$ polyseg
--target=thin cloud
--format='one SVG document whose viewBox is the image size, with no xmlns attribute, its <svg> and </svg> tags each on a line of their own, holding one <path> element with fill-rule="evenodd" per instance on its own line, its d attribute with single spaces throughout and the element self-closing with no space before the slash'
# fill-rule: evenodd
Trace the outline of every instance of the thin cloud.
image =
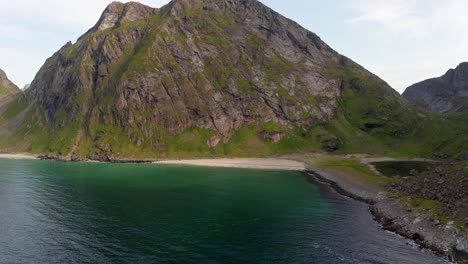
<svg viewBox="0 0 468 264">
<path fill-rule="evenodd" d="M 468 1 L 464 0 L 447 0 L 443 1 L 435 0 L 357 0 L 346 6 L 355 14 L 348 22 L 357 24 L 364 23 L 378 26 L 380 30 L 385 30 L 391 33 L 398 34 L 411 34 L 415 37 L 420 37 L 424 38 L 438 33 L 438 31 L 444 31 L 443 33 L 461 34 L 466 32 L 468 24 L 468 16 L 465 15 L 468 8 Z"/>
<path fill-rule="evenodd" d="M 394 34 L 404 34 L 409 33 L 418 37 L 423 37 L 429 34 L 426 27 L 426 18 L 421 12 L 421 6 L 419 5 L 417 0 L 395 0 L 391 1 L 371 0 L 360 0 L 356 1 L 353 1 L 353 5 L 346 6 L 356 15 L 347 21 L 350 23 L 363 23 L 374 24 Z"/>
<path fill-rule="evenodd" d="M 356 30 L 365 28 L 366 34 L 373 37 L 368 38 L 381 46 L 376 48 L 383 54 L 387 52 L 394 53 L 394 57 L 383 57 L 379 60 L 367 60 L 366 66 L 384 78 L 400 91 L 411 84 L 429 78 L 441 75 L 451 68 L 455 67 L 459 63 L 467 60 L 468 40 L 468 17 L 466 13 L 468 9 L 468 1 L 464 0 L 355 0 L 345 2 L 344 7 L 350 13 L 346 23 Z"/>
</svg>

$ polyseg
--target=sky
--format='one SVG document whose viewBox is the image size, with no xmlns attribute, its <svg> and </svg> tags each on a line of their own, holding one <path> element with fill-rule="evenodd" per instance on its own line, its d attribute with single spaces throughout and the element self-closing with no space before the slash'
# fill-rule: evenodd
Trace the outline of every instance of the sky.
<svg viewBox="0 0 468 264">
<path fill-rule="evenodd" d="M 265 4 L 318 35 L 335 50 L 357 62 L 389 83 L 392 87 L 401 92 L 410 85 L 428 78 L 440 76 L 463 61 L 468 61 L 468 1 L 464 0 L 324 0 L 260 0 Z M 4 70 L 12 81 L 21 87 L 31 82 L 39 69 L 48 58 L 68 41 L 74 42 L 97 22 L 102 12 L 112 0 L 17 0 L 11 1 L 1 0 L 0 17 L 0 68 Z M 159 8 L 170 0 L 141 0 L 142 3 Z"/>
</svg>

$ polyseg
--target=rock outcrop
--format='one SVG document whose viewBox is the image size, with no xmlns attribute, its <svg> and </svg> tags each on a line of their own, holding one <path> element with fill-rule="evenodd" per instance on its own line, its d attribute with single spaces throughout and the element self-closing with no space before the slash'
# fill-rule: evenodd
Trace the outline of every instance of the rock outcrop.
<svg viewBox="0 0 468 264">
<path fill-rule="evenodd" d="M 106 8 L 98 22 L 91 30 L 91 32 L 95 32 L 117 27 L 118 27 L 127 23 L 143 19 L 144 19 L 157 13 L 157 9 L 146 6 L 140 3 L 134 2 L 130 2 L 126 4 L 119 2 L 113 2 Z"/>
<path fill-rule="evenodd" d="M 438 78 L 429 79 L 411 86 L 407 88 L 403 95 L 403 97 L 431 111 L 441 113 L 456 112 L 463 111 L 468 109 L 468 62 L 464 62 L 454 69 L 450 69 L 446 74 Z"/>
</svg>

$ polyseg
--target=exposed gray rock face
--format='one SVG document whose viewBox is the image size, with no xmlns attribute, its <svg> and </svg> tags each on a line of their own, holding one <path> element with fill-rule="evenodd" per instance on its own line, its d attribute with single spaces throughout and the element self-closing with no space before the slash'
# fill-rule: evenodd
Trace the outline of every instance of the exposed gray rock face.
<svg viewBox="0 0 468 264">
<path fill-rule="evenodd" d="M 262 131 L 259 135 L 263 140 L 267 140 L 273 143 L 278 143 L 285 135 L 283 132 L 275 131 L 268 132 L 264 131 Z"/>
<path fill-rule="evenodd" d="M 407 88 L 403 95 L 404 98 L 422 106 L 431 111 L 440 113 L 455 112 L 467 109 L 468 107 L 468 62 L 460 64 L 457 68 L 451 69 L 444 75 L 438 78 L 430 79 L 413 85 Z"/>
<path fill-rule="evenodd" d="M 203 137 L 203 145 L 213 148 L 221 143 L 226 143 L 242 128 L 249 127 L 259 139 L 277 144 L 292 129 L 308 129 L 328 122 L 336 117 L 337 107 L 344 88 L 343 79 L 331 74 L 345 68 L 369 79 L 379 79 L 355 63 L 334 51 L 316 35 L 270 9 L 257 0 L 174 0 L 159 10 L 136 3 L 123 4 L 116 2 L 107 7 L 98 23 L 74 44 L 68 43 L 48 59 L 25 94 L 30 103 L 39 106 L 52 133 L 73 127 L 80 129 L 76 139 L 66 141 L 75 144 L 72 150 L 94 150 L 106 153 L 114 151 L 116 145 L 131 145 L 157 152 L 168 150 L 167 138 L 200 129 L 210 132 Z M 398 95 L 388 85 L 378 88 L 385 99 L 397 99 Z M 261 134 L 265 123 L 274 123 L 278 129 L 275 133 Z"/>
<path fill-rule="evenodd" d="M 207 144 L 210 148 L 214 148 L 215 147 L 221 142 L 222 138 L 219 136 L 214 136 L 210 138 L 209 138 L 207 142 Z"/>
<path fill-rule="evenodd" d="M 8 79 L 6 73 L 2 70 L 0 68 L 0 100 L 2 100 L 4 99 L 20 92 L 20 89 Z"/>
<path fill-rule="evenodd" d="M 155 14 L 157 9 L 149 7 L 139 3 L 135 2 L 130 2 L 126 4 L 119 2 L 113 2 L 106 8 L 98 22 L 93 29 L 95 31 L 100 31 L 111 28 L 117 27 L 126 23 L 135 21 L 143 19 Z"/>
</svg>

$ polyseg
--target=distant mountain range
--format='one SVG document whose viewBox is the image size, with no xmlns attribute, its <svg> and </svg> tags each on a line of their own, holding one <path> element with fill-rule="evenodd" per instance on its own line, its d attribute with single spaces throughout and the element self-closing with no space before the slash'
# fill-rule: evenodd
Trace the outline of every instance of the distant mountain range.
<svg viewBox="0 0 468 264">
<path fill-rule="evenodd" d="M 450 69 L 446 74 L 440 77 L 426 80 L 408 87 L 403 94 L 403 97 L 431 111 L 440 113 L 459 112 L 468 110 L 468 62 L 464 62 L 454 69 Z"/>
<path fill-rule="evenodd" d="M 74 43 L 68 43 L 47 60 L 28 89 L 0 108 L 3 118 L 0 122 L 0 146 L 6 150 L 48 153 L 68 159 L 89 158 L 103 160 L 132 157 L 143 158 L 218 156 L 261 156 L 300 151 L 334 151 L 339 153 L 362 152 L 396 155 L 430 156 L 435 151 L 457 156 L 462 152 L 455 141 L 460 129 L 456 123 L 444 124 L 445 120 L 435 118 L 404 100 L 387 83 L 346 57 L 337 53 L 316 35 L 272 10 L 257 0 L 174 0 L 158 10 L 133 1 L 126 4 L 115 2 L 107 7 L 96 25 Z"/>
</svg>

